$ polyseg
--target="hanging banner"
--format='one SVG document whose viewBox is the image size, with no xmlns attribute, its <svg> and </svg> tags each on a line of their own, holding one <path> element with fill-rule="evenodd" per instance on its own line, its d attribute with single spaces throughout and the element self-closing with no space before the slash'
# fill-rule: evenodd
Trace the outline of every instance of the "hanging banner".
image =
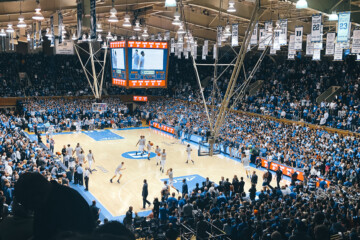
<svg viewBox="0 0 360 240">
<path fill-rule="evenodd" d="M 309 34 L 307 35 L 306 50 L 306 55 L 309 56 L 313 55 L 313 49 L 314 51 L 313 47 L 313 43 L 311 42 L 311 38 L 312 38 L 311 34 Z"/>
<path fill-rule="evenodd" d="M 343 48 L 341 48 L 341 44 L 339 43 L 335 43 L 334 61 L 342 61 L 343 59 L 342 60 L 343 54 Z"/>
<path fill-rule="evenodd" d="M 271 47 L 270 51 L 270 53 L 272 49 L 275 50 L 275 54 L 276 52 L 276 50 L 280 50 L 280 45 L 279 41 L 280 31 L 275 31 Z"/>
<path fill-rule="evenodd" d="M 265 46 L 270 46 L 272 42 L 273 26 L 271 25 L 273 25 L 272 21 L 268 21 L 266 22 L 265 23 L 265 43 L 264 41 Z"/>
<path fill-rule="evenodd" d="M 317 14 L 312 16 L 312 21 L 311 38 L 311 42 L 320 42 L 321 40 L 321 30 L 322 20 L 322 16 L 321 14 Z"/>
<path fill-rule="evenodd" d="M 82 33 L 83 17 L 83 10 L 82 1 L 79 0 L 77 3 L 77 38 L 80 40 L 82 40 Z"/>
<path fill-rule="evenodd" d="M 63 35 L 62 34 L 63 18 L 62 14 L 59 10 L 58 15 L 58 21 L 59 25 L 58 28 L 59 44 L 61 44 L 63 40 L 62 37 Z"/>
<path fill-rule="evenodd" d="M 39 40 L 39 47 L 42 47 L 42 40 L 43 42 L 41 31 L 41 21 L 39 21 L 38 24 Z M 12 42 L 14 42 L 13 40 Z"/>
<path fill-rule="evenodd" d="M 236 46 L 240 45 L 238 43 L 238 24 L 232 24 L 232 39 L 231 44 L 232 46 Z"/>
<path fill-rule="evenodd" d="M 264 50 L 265 48 L 265 29 L 260 29 L 259 31 L 260 35 L 259 40 L 259 45 L 258 49 L 260 50 Z"/>
<path fill-rule="evenodd" d="M 293 60 L 295 58 L 296 50 L 294 49 L 295 45 L 295 35 L 290 35 L 290 38 L 288 48 L 288 60 Z"/>
<path fill-rule="evenodd" d="M 327 33 L 326 42 L 326 48 L 325 55 L 334 55 L 335 41 L 335 33 Z"/>
<path fill-rule="evenodd" d="M 300 50 L 301 52 L 302 48 L 303 32 L 303 26 L 298 26 L 300 27 L 295 27 L 295 50 Z"/>
<path fill-rule="evenodd" d="M 313 55 L 312 60 L 316 61 L 321 60 L 320 56 L 321 54 L 321 50 L 319 49 L 314 49 L 313 51 Z"/>
<path fill-rule="evenodd" d="M 273 48 L 270 48 L 270 55 L 276 55 L 276 52 L 277 50 Z"/>
<path fill-rule="evenodd" d="M 182 51 L 180 50 L 180 46 L 178 49 L 178 55 L 177 53 L 178 59 L 181 59 L 182 55 L 181 56 Z"/>
<path fill-rule="evenodd" d="M 218 26 L 217 29 L 217 45 L 220 46 L 221 46 L 222 31 L 223 26 L 222 28 L 222 26 Z"/>
<path fill-rule="evenodd" d="M 280 46 L 287 45 L 287 34 L 288 20 L 286 19 L 280 19 L 279 24 L 280 22 L 280 29 L 279 42 Z"/>
<path fill-rule="evenodd" d="M 50 23 L 51 39 L 50 38 L 51 43 L 50 46 L 53 47 L 55 43 L 55 39 L 54 26 L 54 19 L 52 15 L 50 18 Z"/>
<path fill-rule="evenodd" d="M 205 46 L 204 44 L 202 47 L 202 60 L 206 60 L 206 54 L 205 49 L 206 51 Z"/>
<path fill-rule="evenodd" d="M 185 59 L 189 59 L 189 52 L 188 51 L 184 51 L 184 55 Z"/>
<path fill-rule="evenodd" d="M 257 45 L 258 43 L 258 24 L 257 22 L 254 28 L 253 33 L 250 40 L 250 44 L 253 45 Z"/>
<path fill-rule="evenodd" d="M 360 30 L 354 30 L 353 33 L 353 37 L 352 46 L 351 53 L 357 54 L 360 53 Z"/>
<path fill-rule="evenodd" d="M 170 49 L 171 53 L 175 53 L 175 39 L 173 38 L 171 38 L 170 43 Z"/>
<path fill-rule="evenodd" d="M 357 56 L 356 61 L 360 61 L 360 54 L 355 55 Z"/>
<path fill-rule="evenodd" d="M 218 45 L 214 44 L 213 49 L 213 59 L 217 60 L 217 46 Z"/>
<path fill-rule="evenodd" d="M 207 57 L 208 54 L 208 45 L 209 41 L 208 40 L 204 40 L 204 45 L 205 49 L 204 49 Z"/>
<path fill-rule="evenodd" d="M 170 31 L 166 31 L 165 34 L 164 40 L 167 41 L 170 39 Z"/>
<path fill-rule="evenodd" d="M 97 35 L 96 37 L 96 0 L 90 0 L 90 35 L 91 39 L 96 39 Z"/>
<path fill-rule="evenodd" d="M 36 49 L 37 47 L 36 34 L 37 36 L 36 27 L 36 23 L 33 23 L 33 29 L 32 27 L 33 31 L 33 49 Z M 10 44 L 9 45 L 10 47 Z"/>
<path fill-rule="evenodd" d="M 337 38 L 337 42 L 346 42 L 349 40 L 350 34 L 350 12 L 343 12 L 338 14 L 338 21 Z"/>
</svg>

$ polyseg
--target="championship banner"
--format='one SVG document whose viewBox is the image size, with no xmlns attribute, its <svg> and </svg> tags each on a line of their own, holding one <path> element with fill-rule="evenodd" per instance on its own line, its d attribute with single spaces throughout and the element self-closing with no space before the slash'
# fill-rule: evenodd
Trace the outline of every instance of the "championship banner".
<svg viewBox="0 0 360 240">
<path fill-rule="evenodd" d="M 290 38 L 288 48 L 288 60 L 292 60 L 296 58 L 295 57 L 296 52 L 294 48 L 295 46 L 295 35 L 290 35 Z"/>
<path fill-rule="evenodd" d="M 206 56 L 208 55 L 208 45 L 209 41 L 208 40 L 204 40 L 204 44 L 205 50 L 204 48 Z"/>
<path fill-rule="evenodd" d="M 270 46 L 272 43 L 272 38 L 273 30 L 272 21 L 269 21 L 265 22 L 265 43 L 264 41 L 265 46 Z"/>
<path fill-rule="evenodd" d="M 90 0 L 90 35 L 91 39 L 96 39 L 97 35 L 96 37 L 96 0 Z"/>
<path fill-rule="evenodd" d="M 357 54 L 360 53 L 360 30 L 354 30 L 353 33 L 353 37 L 352 46 L 351 53 Z"/>
<path fill-rule="evenodd" d="M 311 42 L 320 42 L 321 40 L 321 30 L 322 16 L 321 14 L 317 14 L 312 16 L 312 21 L 311 38 Z"/>
<path fill-rule="evenodd" d="M 313 44 L 311 41 L 312 37 L 311 34 L 309 34 L 307 35 L 306 50 L 306 55 L 309 56 L 313 55 L 313 49 L 314 51 Z"/>
<path fill-rule="evenodd" d="M 340 43 L 336 43 L 335 45 L 334 60 L 335 61 L 340 61 L 344 60 L 342 59 L 343 55 L 343 48 L 342 50 L 341 45 Z"/>
<path fill-rule="evenodd" d="M 313 51 L 313 55 L 312 60 L 317 61 L 322 59 L 320 57 L 321 53 L 321 49 L 314 49 Z"/>
<path fill-rule="evenodd" d="M 326 55 L 334 55 L 335 41 L 335 33 L 327 33 L 326 46 L 325 56 Z"/>
<path fill-rule="evenodd" d="M 51 42 L 50 46 L 54 46 L 55 42 L 55 38 L 54 27 L 54 19 L 52 15 L 50 18 L 50 24 L 51 38 Z"/>
<path fill-rule="evenodd" d="M 256 24 L 253 31 L 250 41 L 250 44 L 253 45 L 257 45 L 258 43 L 258 23 L 256 23 Z"/>
<path fill-rule="evenodd" d="M 205 49 L 206 51 L 205 45 L 203 45 L 202 48 L 202 60 L 206 60 L 206 54 Z"/>
<path fill-rule="evenodd" d="M 175 39 L 173 38 L 171 38 L 170 43 L 170 51 L 171 53 L 175 53 Z"/>
<path fill-rule="evenodd" d="M 287 34 L 288 20 L 286 19 L 280 19 L 280 29 L 279 42 L 280 46 L 285 45 L 287 45 Z"/>
<path fill-rule="evenodd" d="M 350 12 L 341 12 L 343 13 L 339 13 L 338 20 L 337 38 L 337 42 L 346 42 L 349 40 L 350 34 Z"/>
<path fill-rule="evenodd" d="M 300 50 L 301 52 L 302 48 L 303 32 L 303 26 L 298 26 L 300 27 L 295 27 L 295 44 L 294 49 L 296 50 Z"/>
<path fill-rule="evenodd" d="M 82 32 L 83 16 L 83 10 L 82 1 L 80 0 L 78 0 L 77 5 L 77 38 L 80 40 L 82 40 Z"/>
<path fill-rule="evenodd" d="M 217 61 L 217 46 L 218 45 L 214 44 L 213 49 L 213 59 L 216 59 Z"/>
<path fill-rule="evenodd" d="M 276 52 L 276 50 L 280 50 L 280 46 L 279 39 L 280 33 L 279 31 L 275 31 L 274 34 L 274 35 L 270 51 L 270 54 L 272 49 L 275 50 L 275 54 Z"/>
<path fill-rule="evenodd" d="M 238 43 L 238 24 L 232 24 L 232 39 L 231 44 L 232 46 L 236 46 L 240 45 Z"/>
<path fill-rule="evenodd" d="M 218 26 L 217 29 L 217 45 L 220 46 L 221 46 L 222 31 L 222 26 Z"/>
<path fill-rule="evenodd" d="M 265 42 L 264 44 L 265 40 L 265 29 L 260 29 L 259 31 L 260 35 L 259 40 L 259 45 L 258 49 L 260 50 L 264 50 L 265 48 Z"/>
<path fill-rule="evenodd" d="M 62 32 L 63 18 L 62 14 L 59 10 L 58 15 L 58 21 L 59 25 L 58 28 L 59 44 L 61 44 L 63 39 L 62 38 Z"/>
</svg>

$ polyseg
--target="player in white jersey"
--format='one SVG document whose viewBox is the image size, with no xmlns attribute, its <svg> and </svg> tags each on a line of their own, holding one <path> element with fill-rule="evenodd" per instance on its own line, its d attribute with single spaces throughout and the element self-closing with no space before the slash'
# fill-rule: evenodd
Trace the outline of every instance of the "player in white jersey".
<svg viewBox="0 0 360 240">
<path fill-rule="evenodd" d="M 152 141 L 148 141 L 147 148 L 148 156 L 148 160 L 150 160 L 150 154 L 152 149 L 153 143 L 150 142 Z"/>
<path fill-rule="evenodd" d="M 82 150 L 82 146 L 81 148 L 80 143 L 77 143 L 77 145 L 75 149 L 76 155 L 76 157 L 78 157 Z"/>
<path fill-rule="evenodd" d="M 174 183 L 173 170 L 171 167 L 169 170 L 168 168 L 166 175 L 170 176 L 169 177 L 169 183 L 170 187 L 171 187 L 176 190 L 179 195 L 179 190 L 174 187 L 173 184 Z"/>
<path fill-rule="evenodd" d="M 66 155 L 69 155 L 67 156 L 72 157 L 73 153 L 74 153 L 73 149 L 70 145 L 69 143 L 68 146 L 66 149 Z"/>
<path fill-rule="evenodd" d="M 250 175 L 251 178 L 250 165 L 250 158 L 248 156 L 247 157 L 245 153 L 243 153 L 241 159 L 241 160 L 243 164 L 243 166 L 246 172 L 248 179 Z"/>
<path fill-rule="evenodd" d="M 136 154 L 137 156 L 138 152 L 139 151 L 141 153 L 141 157 L 144 153 L 145 149 L 145 145 L 146 141 L 145 136 L 140 136 L 140 138 L 136 145 L 136 146 L 139 145 L 139 147 L 138 151 L 137 150 Z"/>
<path fill-rule="evenodd" d="M 97 171 L 96 169 L 92 169 L 92 165 L 93 161 L 95 163 L 94 157 L 91 150 L 89 150 L 89 152 L 87 156 L 87 160 L 89 165 L 89 170 L 91 174 L 92 172 L 93 171 Z"/>
<path fill-rule="evenodd" d="M 191 158 L 192 147 L 191 149 L 190 144 L 188 144 L 186 149 L 187 155 L 187 161 L 186 162 L 187 164 L 190 159 L 193 164 L 194 164 L 194 162 Z"/>
<path fill-rule="evenodd" d="M 78 154 L 77 158 L 79 164 L 84 164 L 85 156 L 83 151 L 81 150 L 79 156 Z"/>
<path fill-rule="evenodd" d="M 123 168 L 124 164 L 124 162 L 120 162 L 122 163 L 116 168 L 115 173 L 115 174 L 110 180 L 111 184 L 113 181 L 111 181 L 115 178 L 116 178 L 117 175 L 119 175 L 119 177 L 117 181 L 119 184 L 120 182 L 120 178 L 121 180 L 122 175 L 121 171 L 126 169 L 127 168 Z"/>
<path fill-rule="evenodd" d="M 156 158 L 157 164 L 155 165 L 158 165 L 160 161 L 161 155 L 161 148 L 160 150 L 159 146 L 156 146 L 155 152 L 156 154 Z"/>
<path fill-rule="evenodd" d="M 163 174 L 164 173 L 164 169 L 166 160 L 166 153 L 164 148 L 163 151 L 161 154 L 160 167 L 161 165 L 160 170 L 160 172 L 161 170 Z"/>
</svg>

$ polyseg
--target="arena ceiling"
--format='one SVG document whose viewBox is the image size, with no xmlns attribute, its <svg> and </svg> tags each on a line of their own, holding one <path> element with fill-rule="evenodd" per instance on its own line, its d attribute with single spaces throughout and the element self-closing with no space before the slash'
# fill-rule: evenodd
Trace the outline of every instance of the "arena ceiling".
<svg viewBox="0 0 360 240">
<path fill-rule="evenodd" d="M 207 39 L 214 42 L 216 38 L 216 27 L 219 25 L 225 26 L 227 22 L 232 23 L 239 23 L 239 32 L 240 38 L 243 36 L 250 18 L 251 12 L 254 6 L 253 0 L 235 0 L 235 7 L 237 11 L 233 13 L 227 13 L 228 0 L 181 0 L 184 7 L 184 13 L 188 28 L 192 31 L 193 36 L 199 39 Z M 288 24 L 289 34 L 294 31 L 295 26 L 304 26 L 304 34 L 310 33 L 311 15 L 321 12 L 329 15 L 332 11 L 351 11 L 351 18 L 354 27 L 360 25 L 360 0 L 351 1 L 349 0 L 307 0 L 309 5 L 307 9 L 296 9 L 295 5 L 297 0 L 261 0 L 261 15 L 259 24 L 263 25 L 265 21 L 273 20 L 274 21 L 281 18 L 288 19 Z M 171 24 L 176 7 L 170 7 L 166 8 L 164 5 L 165 0 L 115 0 L 114 4 L 117 11 L 117 15 L 119 22 L 115 25 L 111 25 L 111 32 L 121 36 L 133 36 L 134 30 L 123 27 L 122 26 L 124 16 L 127 10 L 133 20 L 136 15 L 136 17 L 145 21 L 150 33 L 154 33 L 170 31 L 171 35 L 175 35 L 178 27 Z M 29 25 L 33 22 L 32 18 L 34 10 L 37 5 L 35 0 L 13 1 L 0 0 L 0 27 L 5 28 L 10 21 L 15 27 L 21 10 L 22 14 L 25 18 L 25 22 Z M 45 18 L 42 24 L 43 28 L 49 25 L 49 17 L 60 9 L 64 16 L 64 22 L 68 33 L 74 32 L 76 28 L 76 0 L 40 0 L 41 11 Z M 109 29 L 110 25 L 107 20 L 110 15 L 109 12 L 112 6 L 111 0 L 97 0 L 96 9 L 98 22 L 101 22 L 104 29 L 104 35 Z M 328 31 L 334 31 L 336 28 L 336 22 L 327 21 L 327 15 L 324 18 L 324 34 Z"/>
</svg>

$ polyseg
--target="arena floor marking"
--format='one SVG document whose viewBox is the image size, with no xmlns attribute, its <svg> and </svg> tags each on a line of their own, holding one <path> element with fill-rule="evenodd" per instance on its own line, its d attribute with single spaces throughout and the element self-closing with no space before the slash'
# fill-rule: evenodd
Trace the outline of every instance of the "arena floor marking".
<svg viewBox="0 0 360 240">
<path fill-rule="evenodd" d="M 233 176 L 244 177 L 246 192 L 250 187 L 250 179 L 246 177 L 242 164 L 227 157 L 219 156 L 210 157 L 208 156 L 197 156 L 197 147 L 195 143 L 190 142 L 192 149 L 192 157 L 195 161 L 195 165 L 185 163 L 186 159 L 186 145 L 180 144 L 180 140 L 176 139 L 172 136 L 159 130 L 155 130 L 148 127 L 134 130 L 133 129 L 111 130 L 114 134 L 119 134 L 126 139 L 109 140 L 105 141 L 95 141 L 83 132 L 75 134 L 66 134 L 54 135 L 55 145 L 55 152 L 60 152 L 63 146 L 69 144 L 74 147 L 76 143 L 80 143 L 86 154 L 90 148 L 94 154 L 95 162 L 92 166 L 99 170 L 90 175 L 89 188 L 90 192 L 83 195 L 88 198 L 96 199 L 98 203 L 110 213 L 113 218 L 117 218 L 125 214 L 131 204 L 134 208 L 134 212 L 138 212 L 142 215 L 142 199 L 141 195 L 143 180 L 147 179 L 149 186 L 149 193 L 148 200 L 152 202 L 155 197 L 159 197 L 163 184 L 161 180 L 169 177 L 166 174 L 159 171 L 160 166 L 156 165 L 156 158 L 139 160 L 124 158 L 121 154 L 138 150 L 137 143 L 140 135 L 146 136 L 146 141 L 151 140 L 154 144 L 154 148 L 157 144 L 162 149 L 166 149 L 167 155 L 167 159 L 165 169 L 174 168 L 174 177 L 182 179 L 185 176 L 199 175 L 199 185 L 207 176 L 212 181 L 217 182 L 223 176 L 232 180 Z M 116 167 L 123 161 L 125 162 L 123 174 L 120 184 L 116 183 L 116 178 L 112 184 L 109 181 L 114 174 Z M 251 171 L 256 171 L 259 177 L 259 182 L 256 189 L 261 190 L 261 177 L 264 172 L 256 168 Z M 80 193 L 84 192 L 83 187 L 75 187 Z M 101 171 L 97 166 L 101 166 L 109 172 Z M 174 144 L 167 145 L 162 142 Z M 189 185 L 189 190 L 193 187 Z M 272 185 L 276 184 L 274 180 Z"/>
<path fill-rule="evenodd" d="M 88 131 L 84 131 L 81 133 L 83 133 L 90 137 L 96 141 L 101 141 L 116 140 L 123 139 L 125 138 L 121 136 L 117 134 L 116 134 L 109 130 L 92 130 Z"/>
</svg>

